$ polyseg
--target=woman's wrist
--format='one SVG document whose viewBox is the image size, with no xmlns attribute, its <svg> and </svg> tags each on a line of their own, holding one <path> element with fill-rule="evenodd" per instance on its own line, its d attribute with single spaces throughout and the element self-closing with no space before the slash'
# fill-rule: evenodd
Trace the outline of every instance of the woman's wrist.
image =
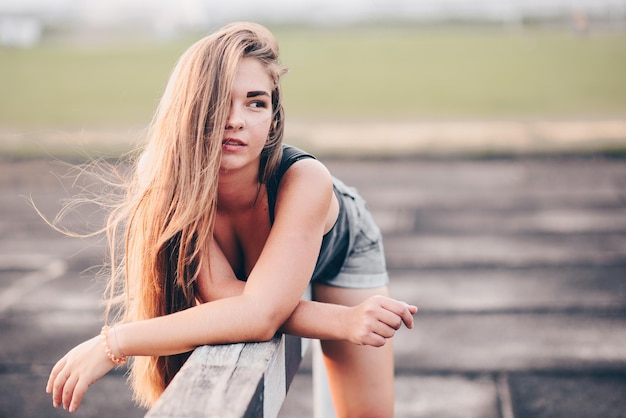
<svg viewBox="0 0 626 418">
<path fill-rule="evenodd" d="M 337 339 L 345 341 L 351 341 L 352 324 L 351 317 L 352 311 L 349 306 L 337 305 L 341 307 L 340 314 L 338 317 L 338 321 L 339 334 Z"/>
<path fill-rule="evenodd" d="M 127 360 L 127 356 L 121 351 L 119 341 L 117 337 L 116 327 L 109 327 L 108 325 L 104 325 L 101 331 L 100 335 L 104 348 L 104 350 L 108 358 L 116 365 L 120 365 L 124 364 Z"/>
</svg>

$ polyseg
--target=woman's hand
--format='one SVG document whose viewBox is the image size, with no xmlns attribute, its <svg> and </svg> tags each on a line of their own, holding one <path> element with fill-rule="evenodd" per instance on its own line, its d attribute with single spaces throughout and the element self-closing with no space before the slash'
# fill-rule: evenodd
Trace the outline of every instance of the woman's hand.
<svg viewBox="0 0 626 418">
<path fill-rule="evenodd" d="M 46 386 L 46 393 L 52 393 L 54 408 L 61 406 L 70 412 L 75 412 L 79 406 L 89 386 L 112 369 L 115 365 L 107 356 L 101 338 L 97 336 L 80 344 L 67 353 L 62 359 L 58 361 L 52 370 Z"/>
<path fill-rule="evenodd" d="M 346 321 L 347 329 L 348 341 L 358 345 L 368 345 L 378 347 L 383 346 L 388 338 L 392 338 L 397 330 L 404 324 L 409 329 L 413 328 L 413 315 L 418 311 L 417 307 L 382 295 L 377 295 L 369 298 L 360 304 L 348 309 Z"/>
</svg>

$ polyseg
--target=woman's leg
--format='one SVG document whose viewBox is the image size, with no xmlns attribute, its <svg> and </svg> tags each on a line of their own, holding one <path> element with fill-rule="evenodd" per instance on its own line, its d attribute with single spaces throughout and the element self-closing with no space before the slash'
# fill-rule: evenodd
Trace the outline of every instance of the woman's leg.
<svg viewBox="0 0 626 418">
<path fill-rule="evenodd" d="M 325 341 L 321 342 L 334 405 L 338 418 L 349 417 L 392 417 L 394 404 L 394 364 L 392 340 L 390 338 L 383 347 L 360 346 L 344 341 Z M 313 291 L 316 301 L 353 306 L 357 305 L 372 296 L 381 294 L 386 296 L 388 292 L 387 287 L 372 289 L 350 289 L 334 287 L 315 283 Z"/>
</svg>

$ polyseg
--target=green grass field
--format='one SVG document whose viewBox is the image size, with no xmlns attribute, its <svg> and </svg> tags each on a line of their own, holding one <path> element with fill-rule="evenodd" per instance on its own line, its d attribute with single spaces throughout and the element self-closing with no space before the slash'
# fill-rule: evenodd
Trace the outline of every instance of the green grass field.
<svg viewBox="0 0 626 418">
<path fill-rule="evenodd" d="M 581 36 L 569 32 L 438 29 L 421 30 L 405 28 L 401 29 L 355 29 L 347 30 L 279 29 L 275 31 L 281 46 L 282 60 L 291 70 L 283 81 L 287 114 L 292 117 L 372 118 L 521 117 L 584 117 L 624 115 L 626 111 L 626 34 L 596 34 Z M 150 119 L 176 59 L 193 39 L 162 44 L 130 43 L 124 45 L 68 46 L 47 44 L 28 50 L 0 49 L 0 127 L 85 127 L 145 125 Z"/>
</svg>

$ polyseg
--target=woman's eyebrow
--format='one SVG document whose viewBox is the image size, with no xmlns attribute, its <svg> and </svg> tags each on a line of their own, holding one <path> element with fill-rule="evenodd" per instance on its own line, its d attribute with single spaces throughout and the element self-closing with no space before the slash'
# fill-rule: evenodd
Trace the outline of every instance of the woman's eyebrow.
<svg viewBox="0 0 626 418">
<path fill-rule="evenodd" d="M 269 98 L 269 93 L 265 91 L 249 91 L 246 96 L 247 98 L 251 98 L 261 96 L 268 96 Z"/>
</svg>

